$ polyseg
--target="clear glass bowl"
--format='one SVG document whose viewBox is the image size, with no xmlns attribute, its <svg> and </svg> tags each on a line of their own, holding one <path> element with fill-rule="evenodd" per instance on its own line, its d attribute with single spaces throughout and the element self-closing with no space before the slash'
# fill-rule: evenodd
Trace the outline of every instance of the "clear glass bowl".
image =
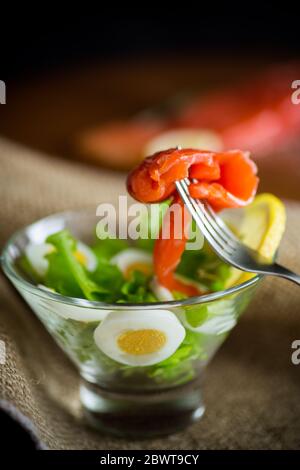
<svg viewBox="0 0 300 470">
<path fill-rule="evenodd" d="M 79 239 L 87 243 L 91 241 L 98 219 L 95 214 L 88 211 L 75 211 L 52 215 L 40 220 L 17 232 L 8 242 L 3 252 L 2 265 L 5 273 L 62 349 L 77 367 L 81 376 L 80 397 L 87 419 L 96 427 L 121 436 L 148 436 L 166 434 L 180 430 L 203 415 L 204 409 L 201 393 L 201 383 L 204 369 L 236 323 L 252 297 L 262 276 L 256 276 L 241 284 L 223 291 L 183 300 L 145 304 L 109 304 L 64 296 L 51 292 L 32 284 L 17 268 L 16 262 L 29 242 L 40 243 L 51 233 L 67 228 Z M 95 344 L 93 332 L 108 312 L 117 311 L 122 315 L 123 310 L 167 309 L 175 313 L 186 329 L 186 348 L 188 359 L 183 352 L 181 359 L 169 360 L 167 368 L 164 361 L 159 364 L 143 367 L 130 367 L 114 361 L 105 355 Z M 190 314 L 197 319 L 197 323 L 189 324 Z M 81 321 L 82 310 L 84 310 L 85 321 Z"/>
</svg>

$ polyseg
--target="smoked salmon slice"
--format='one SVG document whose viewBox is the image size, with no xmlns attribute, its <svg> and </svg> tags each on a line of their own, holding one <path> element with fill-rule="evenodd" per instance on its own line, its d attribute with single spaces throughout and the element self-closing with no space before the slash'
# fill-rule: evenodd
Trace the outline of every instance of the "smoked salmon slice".
<svg viewBox="0 0 300 470">
<path fill-rule="evenodd" d="M 190 296 L 200 294 L 197 289 L 178 280 L 175 275 L 175 271 L 181 259 L 188 238 L 187 234 L 191 218 L 186 216 L 183 203 L 176 190 L 175 181 L 188 177 L 196 179 L 189 187 L 191 196 L 200 199 L 208 201 L 213 208 L 218 211 L 225 208 L 240 207 L 250 203 L 254 198 L 258 183 L 256 164 L 250 159 L 249 153 L 238 150 L 233 150 L 225 152 L 215 152 L 192 149 L 169 149 L 157 153 L 145 159 L 140 165 L 130 172 L 127 179 L 127 188 L 130 195 L 137 200 L 146 203 L 154 203 L 172 197 L 172 203 L 164 219 L 160 233 L 155 243 L 154 252 L 154 270 L 159 282 L 172 291 L 177 290 Z M 181 223 L 181 231 L 177 230 L 176 224 Z M 179 223 L 175 213 L 181 215 Z M 169 230 L 165 231 L 165 224 L 169 224 Z M 163 235 L 169 233 L 168 238 Z"/>
<path fill-rule="evenodd" d="M 256 164 L 249 158 L 249 152 L 243 152 L 239 150 L 233 150 L 225 152 L 215 152 L 190 149 L 169 149 L 155 154 L 147 158 L 128 175 L 127 182 L 128 192 L 137 200 L 147 203 L 163 201 L 172 195 L 175 191 L 175 181 L 188 177 L 195 178 L 199 181 L 190 185 L 190 193 L 192 197 L 207 200 L 215 210 L 219 210 L 228 207 L 238 207 L 243 206 L 251 202 L 256 192 L 258 181 Z"/>
</svg>

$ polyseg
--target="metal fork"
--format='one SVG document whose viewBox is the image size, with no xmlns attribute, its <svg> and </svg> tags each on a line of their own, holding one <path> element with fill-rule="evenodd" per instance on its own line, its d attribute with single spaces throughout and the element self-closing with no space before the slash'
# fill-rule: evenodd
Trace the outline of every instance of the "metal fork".
<svg viewBox="0 0 300 470">
<path fill-rule="evenodd" d="M 300 276 L 284 267 L 276 263 L 269 262 L 258 253 L 244 245 L 227 226 L 223 220 L 215 213 L 208 203 L 192 198 L 189 194 L 188 186 L 190 185 L 190 180 L 186 178 L 175 183 L 178 192 L 202 233 L 215 252 L 227 263 L 241 270 L 255 273 L 278 276 L 285 278 L 299 285 L 300 285 Z"/>
</svg>

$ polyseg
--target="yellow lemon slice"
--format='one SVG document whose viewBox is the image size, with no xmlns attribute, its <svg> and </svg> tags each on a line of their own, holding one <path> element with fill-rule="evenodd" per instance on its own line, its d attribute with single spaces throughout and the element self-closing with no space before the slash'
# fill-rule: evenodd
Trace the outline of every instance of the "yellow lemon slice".
<svg viewBox="0 0 300 470">
<path fill-rule="evenodd" d="M 286 217 L 285 205 L 274 195 L 267 193 L 263 193 L 255 197 L 252 203 L 244 209 L 244 215 L 238 231 L 238 235 L 242 242 L 249 247 L 258 251 L 261 255 L 270 260 L 273 259 L 278 248 L 285 229 Z M 244 272 L 232 267 L 232 273 L 226 284 L 227 288 L 240 283 L 245 282 L 256 274 Z"/>
</svg>

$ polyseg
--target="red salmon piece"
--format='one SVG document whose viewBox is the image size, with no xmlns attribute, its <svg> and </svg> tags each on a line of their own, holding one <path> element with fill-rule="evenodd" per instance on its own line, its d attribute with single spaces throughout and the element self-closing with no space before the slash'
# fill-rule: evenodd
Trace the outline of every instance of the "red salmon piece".
<svg viewBox="0 0 300 470">
<path fill-rule="evenodd" d="M 189 186 L 191 196 L 200 199 L 207 200 L 215 210 L 243 206 L 251 202 L 256 193 L 258 182 L 256 165 L 250 160 L 249 153 L 238 150 L 223 152 L 214 152 L 191 149 L 171 149 L 154 154 L 147 158 L 127 176 L 127 191 L 136 199 L 142 202 L 159 202 L 173 195 L 172 204 L 164 219 L 162 227 L 154 248 L 154 270 L 160 284 L 172 291 L 180 291 L 190 296 L 201 294 L 196 287 L 186 284 L 176 278 L 175 272 L 185 248 L 191 217 L 186 216 L 183 203 L 176 191 L 175 181 L 188 177 L 198 179 Z M 178 232 L 176 225 L 177 220 L 181 220 L 180 236 L 175 236 Z M 169 233 L 168 238 L 164 238 L 163 233 Z"/>
</svg>

